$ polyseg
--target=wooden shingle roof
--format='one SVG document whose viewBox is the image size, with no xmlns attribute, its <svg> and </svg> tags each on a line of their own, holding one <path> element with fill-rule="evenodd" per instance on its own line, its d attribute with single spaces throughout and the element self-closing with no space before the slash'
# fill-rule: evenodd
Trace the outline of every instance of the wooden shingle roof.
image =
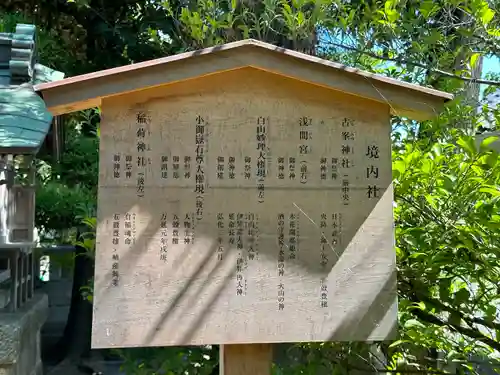
<svg viewBox="0 0 500 375">
<path fill-rule="evenodd" d="M 247 39 L 192 52 L 185 53 L 68 78 L 60 81 L 37 85 L 34 89 L 43 96 L 50 111 L 56 115 L 99 106 L 103 98 L 109 97 L 213 74 L 220 74 L 226 71 L 251 67 L 294 79 L 388 104 L 395 115 L 421 120 L 435 116 L 442 108 L 445 102 L 451 100 L 453 96 L 447 93 L 355 69 L 333 62 L 251 39 Z"/>
</svg>

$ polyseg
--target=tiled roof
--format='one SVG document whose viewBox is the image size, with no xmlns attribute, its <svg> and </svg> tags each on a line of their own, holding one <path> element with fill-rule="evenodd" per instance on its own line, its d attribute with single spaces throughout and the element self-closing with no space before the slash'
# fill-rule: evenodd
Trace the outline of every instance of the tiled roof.
<svg viewBox="0 0 500 375">
<path fill-rule="evenodd" d="M 52 115 L 48 112 L 44 102 L 33 90 L 34 84 L 49 82 L 64 78 L 63 74 L 36 63 L 35 27 L 32 25 L 18 24 L 14 33 L 0 33 L 0 152 L 33 153 L 37 152 L 49 130 L 52 119 Z"/>
</svg>

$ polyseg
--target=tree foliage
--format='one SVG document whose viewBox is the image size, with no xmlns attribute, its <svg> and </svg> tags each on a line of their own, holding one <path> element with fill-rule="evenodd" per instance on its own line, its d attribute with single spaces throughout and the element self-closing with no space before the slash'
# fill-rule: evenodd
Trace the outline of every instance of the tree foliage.
<svg viewBox="0 0 500 375">
<path fill-rule="evenodd" d="M 495 359 L 500 353 L 499 279 L 500 233 L 500 164 L 498 153 L 491 150 L 492 138 L 479 145 L 475 138 L 486 118 L 499 120 L 499 110 L 480 104 L 471 71 L 480 66 L 481 56 L 500 55 L 500 3 L 486 0 L 421 1 L 407 0 L 376 0 L 328 1 L 285 0 L 111 1 L 83 0 L 31 1 L 8 0 L 0 4 L 0 10 L 29 21 L 35 21 L 42 30 L 40 37 L 43 62 L 72 75 L 251 37 L 403 80 L 452 92 L 457 95 L 445 111 L 432 121 L 418 122 L 399 117 L 393 117 L 393 162 L 400 329 L 400 338 L 397 342 L 372 345 L 358 343 L 296 344 L 288 353 L 291 359 L 276 365 L 275 374 L 296 374 L 347 373 L 351 370 L 425 373 L 446 372 L 453 366 L 473 372 L 477 369 L 474 358 Z M 38 225 L 60 234 L 78 225 L 77 207 L 88 213 L 94 210 L 97 175 L 98 112 L 88 111 L 73 118 L 68 124 L 67 148 L 59 165 L 44 159 L 39 168 L 41 184 L 38 193 Z M 209 374 L 217 363 L 215 348 L 144 349 L 122 352 L 129 374 L 179 373 Z M 499 88 L 498 76 L 491 76 L 487 93 Z M 94 247 L 92 240 L 84 245 Z"/>
</svg>

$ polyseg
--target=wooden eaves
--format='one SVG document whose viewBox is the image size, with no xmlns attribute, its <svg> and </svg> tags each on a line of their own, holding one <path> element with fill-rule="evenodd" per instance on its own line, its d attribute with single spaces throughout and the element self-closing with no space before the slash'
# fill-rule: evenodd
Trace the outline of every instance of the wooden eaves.
<svg viewBox="0 0 500 375">
<path fill-rule="evenodd" d="M 451 94 L 355 69 L 333 62 L 251 39 L 247 39 L 192 52 L 185 53 L 68 78 L 35 86 L 35 90 L 42 96 L 53 116 L 100 106 L 102 99 L 146 89 L 215 74 L 220 74 L 227 71 L 250 67 L 316 85 L 388 104 L 393 115 L 419 120 L 429 119 L 437 115 L 442 109 L 445 103 L 453 98 Z"/>
</svg>

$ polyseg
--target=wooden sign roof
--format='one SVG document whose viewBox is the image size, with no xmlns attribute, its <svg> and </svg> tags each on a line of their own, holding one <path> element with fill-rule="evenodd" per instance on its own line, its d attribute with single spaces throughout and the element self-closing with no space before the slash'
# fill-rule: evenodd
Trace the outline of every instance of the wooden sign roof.
<svg viewBox="0 0 500 375">
<path fill-rule="evenodd" d="M 58 81 L 37 85 L 34 89 L 42 95 L 50 112 L 57 115 L 99 106 L 103 98 L 109 97 L 215 74 L 222 74 L 228 71 L 250 67 L 353 95 L 388 104 L 392 114 L 417 120 L 425 120 L 438 114 L 445 103 L 453 98 L 451 94 L 355 69 L 333 62 L 251 39 L 247 39 L 192 52 L 185 53 L 73 77 Z"/>
</svg>

